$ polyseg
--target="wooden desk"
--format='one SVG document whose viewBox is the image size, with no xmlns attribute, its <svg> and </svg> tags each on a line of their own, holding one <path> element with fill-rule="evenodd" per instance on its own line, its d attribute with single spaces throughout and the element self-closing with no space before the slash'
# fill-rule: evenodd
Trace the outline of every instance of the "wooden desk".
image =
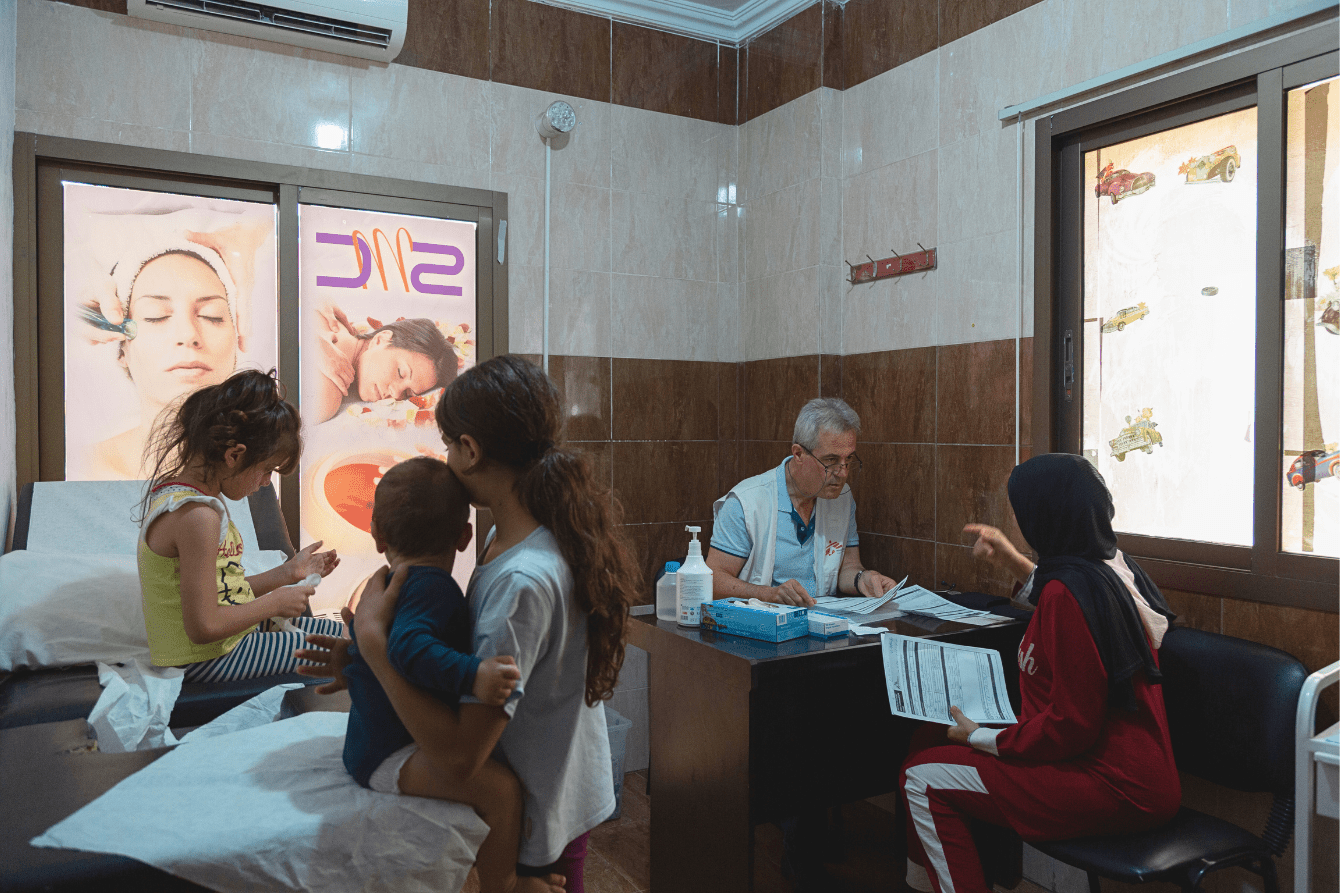
<svg viewBox="0 0 1340 893">
<path fill-rule="evenodd" d="M 890 715 L 877 636 L 828 640 L 806 637 L 776 644 L 679 626 L 648 616 L 631 617 L 628 642 L 649 652 L 651 823 L 651 874 L 653 890 L 737 893 L 753 889 L 753 826 L 811 808 L 835 805 L 894 791 L 914 723 Z M 986 629 L 913 617 L 879 623 L 903 635 L 934 637 L 999 650 L 1010 668 L 1026 625 L 1014 621 Z"/>
</svg>

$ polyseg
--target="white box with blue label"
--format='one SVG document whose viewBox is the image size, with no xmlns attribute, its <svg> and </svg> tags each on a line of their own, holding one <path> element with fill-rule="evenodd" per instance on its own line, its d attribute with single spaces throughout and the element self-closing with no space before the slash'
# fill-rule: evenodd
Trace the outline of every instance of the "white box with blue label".
<svg viewBox="0 0 1340 893">
<path fill-rule="evenodd" d="M 702 628 L 714 631 L 774 642 L 779 642 L 806 636 L 809 630 L 806 608 L 766 603 L 756 600 L 727 599 L 708 602 L 702 606 Z"/>
<path fill-rule="evenodd" d="M 810 635 L 822 638 L 830 638 L 840 636 L 846 637 L 849 628 L 849 624 L 847 619 L 820 612 L 810 611 L 808 615 L 808 631 Z"/>
</svg>

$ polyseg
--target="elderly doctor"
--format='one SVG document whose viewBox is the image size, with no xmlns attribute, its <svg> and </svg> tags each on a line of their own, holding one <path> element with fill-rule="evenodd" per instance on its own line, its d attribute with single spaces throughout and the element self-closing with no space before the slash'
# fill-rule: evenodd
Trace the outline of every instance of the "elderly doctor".
<svg viewBox="0 0 1340 893">
<path fill-rule="evenodd" d="M 878 597 L 894 586 L 896 581 L 861 566 L 854 503 L 848 482 L 862 467 L 855 451 L 860 418 L 848 404 L 837 398 L 817 398 L 807 403 L 797 416 L 790 455 L 776 468 L 742 481 L 714 504 L 714 529 L 706 561 L 713 571 L 714 598 L 757 598 L 765 601 L 802 606 L 813 606 L 815 597 L 841 594 Z"/>
</svg>

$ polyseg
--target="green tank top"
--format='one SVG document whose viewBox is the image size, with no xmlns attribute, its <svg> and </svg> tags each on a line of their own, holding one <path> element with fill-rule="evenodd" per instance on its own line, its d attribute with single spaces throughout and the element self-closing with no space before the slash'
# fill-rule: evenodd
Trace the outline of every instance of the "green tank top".
<svg viewBox="0 0 1340 893">
<path fill-rule="evenodd" d="M 229 653 L 253 627 L 221 640 L 199 645 L 191 642 L 184 629 L 181 599 L 180 560 L 159 555 L 150 549 L 145 540 L 145 533 L 156 518 L 191 503 L 203 503 L 214 508 L 221 514 L 222 521 L 216 566 L 219 605 L 240 605 L 253 601 L 256 597 L 245 577 L 241 561 L 243 542 L 222 501 L 204 494 L 189 485 L 173 482 L 154 487 L 148 511 L 141 525 L 137 556 L 148 642 L 153 663 L 158 666 L 180 666 L 212 659 Z"/>
</svg>

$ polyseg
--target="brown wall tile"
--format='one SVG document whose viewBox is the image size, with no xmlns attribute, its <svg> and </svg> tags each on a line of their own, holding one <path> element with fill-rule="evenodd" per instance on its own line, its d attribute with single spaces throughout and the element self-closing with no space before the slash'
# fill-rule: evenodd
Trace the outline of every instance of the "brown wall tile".
<svg viewBox="0 0 1340 893">
<path fill-rule="evenodd" d="M 937 445 L 936 450 L 936 541 L 941 543 L 971 545 L 971 540 L 961 532 L 967 523 L 982 523 L 1008 529 L 1012 518 L 1005 487 L 1014 463 L 1013 446 L 967 446 Z"/>
<path fill-rule="evenodd" d="M 723 124 L 734 125 L 741 123 L 739 112 L 740 82 L 740 59 L 741 51 L 737 48 L 724 45 L 718 45 L 717 121 Z"/>
<path fill-rule="evenodd" d="M 796 416 L 805 403 L 819 394 L 819 364 L 817 355 L 761 360 L 745 363 L 740 402 L 743 426 L 740 439 L 791 441 Z"/>
<path fill-rule="evenodd" d="M 610 359 L 601 357 L 551 356 L 549 374 L 558 389 L 564 422 L 564 438 L 570 441 L 606 441 L 611 439 L 611 399 Z"/>
<path fill-rule="evenodd" d="M 127 5 L 126 0 L 56 0 L 67 4 L 102 11 L 114 13 L 127 14 Z"/>
<path fill-rule="evenodd" d="M 817 4 L 802 11 L 749 43 L 742 58 L 747 67 L 744 98 L 745 120 L 750 120 L 812 91 L 822 85 L 822 11 Z"/>
<path fill-rule="evenodd" d="M 724 486 L 721 495 L 728 491 L 738 481 L 761 473 L 775 467 L 783 461 L 789 453 L 791 445 L 789 437 L 787 441 L 741 441 L 739 451 L 740 458 L 737 478 Z"/>
<path fill-rule="evenodd" d="M 843 397 L 843 390 L 842 371 L 844 363 L 844 356 L 830 355 L 820 355 L 819 389 L 821 397 Z"/>
<path fill-rule="evenodd" d="M 582 442 L 568 442 L 568 447 L 587 456 L 592 465 L 593 474 L 604 487 L 612 489 L 613 484 L 612 463 L 612 449 L 609 441 L 596 441 Z"/>
<path fill-rule="evenodd" d="M 667 561 L 683 561 L 687 553 L 689 534 L 684 530 L 685 522 L 666 522 L 649 524 L 631 524 L 623 526 L 623 531 L 627 535 L 634 550 L 637 562 L 642 571 L 640 576 L 643 586 L 633 604 L 654 604 L 653 579 Z M 704 544 L 704 553 L 710 542 L 710 523 L 704 523 L 703 530 L 699 537 Z"/>
<path fill-rule="evenodd" d="M 1007 17 L 1037 3 L 1042 0 L 957 0 L 940 0 L 940 45 L 944 45 Z"/>
<path fill-rule="evenodd" d="M 1019 383 L 1020 415 L 1019 435 L 1021 445 L 1032 445 L 1032 424 L 1033 390 L 1032 386 L 1033 364 L 1033 337 L 1021 338 L 1020 347 L 1020 379 Z"/>
<path fill-rule="evenodd" d="M 497 82 L 606 102 L 610 101 L 610 20 L 525 0 L 493 0 L 493 16 L 490 31 L 491 79 Z"/>
<path fill-rule="evenodd" d="M 613 482 L 624 509 L 624 523 L 633 524 L 676 521 L 683 523 L 712 517 L 712 504 L 718 496 L 719 446 L 716 442 L 661 441 L 657 442 L 613 442 Z"/>
<path fill-rule="evenodd" d="M 711 121 L 716 121 L 718 114 L 717 98 L 718 56 L 717 44 L 615 21 L 612 29 L 611 102 L 620 105 Z"/>
<path fill-rule="evenodd" d="M 1205 631 L 1218 633 L 1222 632 L 1222 606 L 1223 600 L 1219 597 L 1162 588 L 1162 593 L 1171 609 L 1178 615 L 1176 621 L 1178 625 Z"/>
<path fill-rule="evenodd" d="M 1015 350 L 1013 339 L 978 343 L 940 346 L 937 350 L 937 442 L 959 444 L 1014 444 Z"/>
<path fill-rule="evenodd" d="M 936 495 L 934 446 L 929 444 L 906 444 L 862 443 L 858 449 L 864 465 L 859 478 L 852 486 L 857 505 L 858 530 L 885 535 L 931 540 L 935 538 Z"/>
<path fill-rule="evenodd" d="M 718 363 L 719 373 L 719 438 L 723 441 L 732 441 L 739 439 L 741 427 L 740 411 L 741 403 L 740 397 L 744 373 L 744 363 Z"/>
<path fill-rule="evenodd" d="M 843 6 L 829 0 L 822 1 L 823 30 L 822 86 L 840 90 L 845 89 L 845 70 L 843 30 Z"/>
<path fill-rule="evenodd" d="M 1015 581 L 1006 573 L 988 563 L 974 558 L 971 548 L 945 543 L 936 543 L 936 578 L 934 587 L 951 586 L 962 592 L 975 591 L 1001 597 L 1010 597 Z"/>
<path fill-rule="evenodd" d="M 843 357 L 843 398 L 858 412 L 862 421 L 861 441 L 912 443 L 933 443 L 935 438 L 935 347 L 857 354 Z"/>
<path fill-rule="evenodd" d="M 614 409 L 613 440 L 718 440 L 719 433 L 721 364 L 708 362 L 624 359 L 616 358 L 613 362 L 613 399 Z"/>
<path fill-rule="evenodd" d="M 849 0 L 843 11 L 844 59 L 845 67 L 844 88 L 848 89 L 939 47 L 938 0 Z"/>
<path fill-rule="evenodd" d="M 719 455 L 717 493 L 718 497 L 724 495 L 733 486 L 747 476 L 741 472 L 741 442 L 733 440 L 719 442 L 720 450 Z"/>
<path fill-rule="evenodd" d="M 1287 607 L 1227 598 L 1223 600 L 1223 633 L 1275 647 L 1294 655 L 1306 666 L 1309 672 L 1314 672 L 1340 659 L 1340 630 L 1334 613 Z"/>
<path fill-rule="evenodd" d="M 892 578 L 896 581 L 908 576 L 910 582 L 930 589 L 938 583 L 935 574 L 935 545 L 932 541 L 888 536 L 860 531 L 860 554 L 862 565 Z"/>
<path fill-rule="evenodd" d="M 489 43 L 490 15 L 489 0 L 410 0 L 404 47 L 395 62 L 402 65 L 438 71 L 481 80 L 489 79 Z"/>
</svg>

